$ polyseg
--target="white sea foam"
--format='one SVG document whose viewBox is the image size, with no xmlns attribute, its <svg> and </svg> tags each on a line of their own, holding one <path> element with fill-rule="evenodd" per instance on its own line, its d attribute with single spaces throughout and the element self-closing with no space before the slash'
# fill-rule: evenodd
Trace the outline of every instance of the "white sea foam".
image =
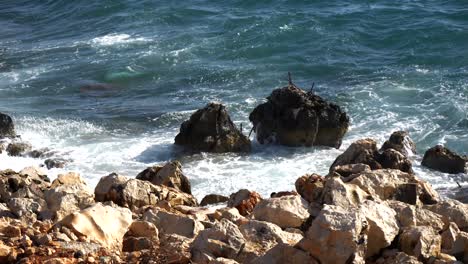
<svg viewBox="0 0 468 264">
<path fill-rule="evenodd" d="M 94 38 L 88 42 L 93 46 L 109 46 L 122 44 L 135 43 L 149 42 L 152 40 L 147 38 L 141 37 L 132 37 L 131 35 L 127 34 L 117 34 L 113 33 L 115 34 L 109 34 L 107 35 Z"/>
</svg>

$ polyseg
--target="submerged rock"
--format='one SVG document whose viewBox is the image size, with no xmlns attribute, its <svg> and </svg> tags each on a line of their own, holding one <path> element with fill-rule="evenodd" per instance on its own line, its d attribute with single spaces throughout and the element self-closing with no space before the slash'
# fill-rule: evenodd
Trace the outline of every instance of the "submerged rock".
<svg viewBox="0 0 468 264">
<path fill-rule="evenodd" d="M 421 165 L 435 170 L 443 172 L 452 174 L 463 173 L 465 172 L 465 166 L 467 161 L 463 157 L 440 145 L 431 148 L 426 151 L 422 160 Z"/>
<path fill-rule="evenodd" d="M 290 81 L 288 86 L 274 90 L 268 98 L 267 102 L 257 106 L 249 116 L 249 120 L 253 123 L 253 127 L 255 131 L 257 140 L 262 144 L 275 142 L 283 145 L 292 146 L 306 146 L 321 145 L 339 148 L 342 142 L 343 137 L 347 131 L 349 126 L 349 116 L 337 105 L 326 101 L 321 97 L 310 92 L 306 92 L 296 86 Z"/>
<path fill-rule="evenodd" d="M 251 147 L 250 141 L 232 122 L 224 105 L 217 103 L 209 103 L 203 108 L 196 111 L 190 118 L 181 125 L 179 134 L 175 138 L 175 144 L 180 145 L 195 151 L 201 151 L 221 153 L 226 152 L 249 152 Z"/>
<path fill-rule="evenodd" d="M 16 135 L 13 121 L 11 117 L 10 116 L 0 112 L 0 138 L 11 137 L 15 137 Z"/>
<path fill-rule="evenodd" d="M 20 142 L 14 142 L 10 143 L 6 149 L 7 153 L 11 156 L 20 156 L 27 153 L 27 152 L 31 151 L 32 147 L 30 143 L 24 142 L 18 141 Z"/>
<path fill-rule="evenodd" d="M 148 181 L 155 185 L 163 185 L 174 188 L 186 193 L 191 194 L 191 186 L 189 181 L 187 177 L 183 174 L 180 162 L 176 161 L 172 161 L 167 163 L 162 166 L 157 166 L 149 167 L 137 175 L 136 178 L 137 179 Z"/>
</svg>

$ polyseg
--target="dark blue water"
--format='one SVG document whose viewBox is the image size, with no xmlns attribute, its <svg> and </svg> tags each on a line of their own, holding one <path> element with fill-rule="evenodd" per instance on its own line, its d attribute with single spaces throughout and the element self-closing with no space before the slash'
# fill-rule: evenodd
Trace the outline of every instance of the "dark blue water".
<svg viewBox="0 0 468 264">
<path fill-rule="evenodd" d="M 23 1 L 1 0 L 0 5 L 0 111 L 11 114 L 16 120 L 19 132 L 37 148 L 48 146 L 59 151 L 61 155 L 74 160 L 65 170 L 77 170 L 92 182 L 114 170 L 132 177 L 148 165 L 176 158 L 181 159 L 198 195 L 214 192 L 228 193 L 241 187 L 255 189 L 263 193 L 293 188 L 294 179 L 307 172 L 325 173 L 334 158 L 354 140 L 364 137 L 372 137 L 382 142 L 396 129 L 408 130 L 416 143 L 420 154 L 413 159 L 418 175 L 441 187 L 456 185 L 453 178 L 421 168 L 419 164 L 422 155 L 427 148 L 439 143 L 463 154 L 468 154 L 468 1 L 322 1 L 318 3 L 303 1 L 113 1 Z M 314 82 L 317 94 L 343 106 L 352 118 L 352 125 L 340 150 L 324 148 L 300 149 L 254 145 L 254 151 L 250 156 L 201 154 L 188 157 L 180 157 L 171 144 L 181 122 L 190 116 L 191 112 L 211 101 L 220 101 L 227 105 L 234 121 L 249 128 L 248 114 L 275 88 L 285 85 L 288 70 L 297 85 L 307 88 Z M 0 167 L 19 167 L 32 164 L 40 164 L 41 160 L 8 157 L 4 155 L 0 159 Z M 458 175 L 456 180 L 467 181 L 466 175 Z M 93 89 L 88 85 L 97 85 L 99 92 Z"/>
</svg>

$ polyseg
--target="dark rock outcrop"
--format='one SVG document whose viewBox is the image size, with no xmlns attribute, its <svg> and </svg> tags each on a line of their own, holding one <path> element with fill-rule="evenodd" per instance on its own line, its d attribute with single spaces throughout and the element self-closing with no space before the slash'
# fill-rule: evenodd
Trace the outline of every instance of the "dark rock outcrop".
<svg viewBox="0 0 468 264">
<path fill-rule="evenodd" d="M 0 138 L 9 137 L 15 137 L 16 135 L 14 126 L 12 118 L 10 116 L 0 112 Z"/>
<path fill-rule="evenodd" d="M 383 152 L 379 152 L 377 148 L 377 144 L 375 140 L 367 138 L 365 139 L 358 140 L 350 145 L 346 151 L 337 157 L 329 169 L 331 173 L 336 171 L 339 166 L 355 164 L 367 164 L 372 170 L 383 169 L 397 169 L 409 173 L 413 173 L 411 161 L 404 155 L 398 151 L 392 148 L 385 149 Z M 343 176 L 350 176 L 348 175 L 340 175 Z"/>
<path fill-rule="evenodd" d="M 22 155 L 27 153 L 27 152 L 31 151 L 32 147 L 31 144 L 30 144 L 26 142 L 11 142 L 6 149 L 7 153 L 11 156 L 22 156 Z"/>
<path fill-rule="evenodd" d="M 222 203 L 227 202 L 229 199 L 230 198 L 222 195 L 214 194 L 208 194 L 210 195 L 206 195 L 202 200 L 201 199 L 200 206 L 206 206 L 206 205 Z"/>
<path fill-rule="evenodd" d="M 439 171 L 452 174 L 464 173 L 465 171 L 466 160 L 458 154 L 453 152 L 441 145 L 438 145 L 431 148 L 425 152 L 421 165 Z"/>
<path fill-rule="evenodd" d="M 155 185 L 163 185 L 174 188 L 186 193 L 191 194 L 191 187 L 190 183 L 188 179 L 182 172 L 181 165 L 179 161 L 173 161 L 167 163 L 162 166 L 157 166 L 149 167 L 137 175 L 136 178 L 137 179 L 148 181 Z"/>
<path fill-rule="evenodd" d="M 342 142 L 343 137 L 347 131 L 349 124 L 349 118 L 345 112 L 337 105 L 326 101 L 319 96 L 311 92 L 307 93 L 290 82 L 288 86 L 274 90 L 268 98 L 267 96 L 268 101 L 256 107 L 250 115 L 249 119 L 253 124 L 257 140 L 262 144 L 275 142 L 283 145 L 292 146 L 306 146 L 321 145 L 339 148 Z"/>
<path fill-rule="evenodd" d="M 409 136 L 409 133 L 405 131 L 396 131 L 391 134 L 389 140 L 385 141 L 380 150 L 384 151 L 388 149 L 393 149 L 399 152 L 407 157 L 411 155 L 416 153 L 416 146 L 415 144 Z"/>
<path fill-rule="evenodd" d="M 209 103 L 203 108 L 196 111 L 190 118 L 190 119 L 182 123 L 179 134 L 175 138 L 175 144 L 187 147 L 189 149 L 197 151 L 201 151 L 221 153 L 226 152 L 249 152 L 251 147 L 250 141 L 232 122 L 224 105 L 217 103 Z"/>
</svg>

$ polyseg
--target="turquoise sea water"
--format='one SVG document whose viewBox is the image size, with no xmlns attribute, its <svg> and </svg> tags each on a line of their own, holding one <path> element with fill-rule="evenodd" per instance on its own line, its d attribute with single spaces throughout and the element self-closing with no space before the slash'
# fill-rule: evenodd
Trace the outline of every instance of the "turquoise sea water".
<svg viewBox="0 0 468 264">
<path fill-rule="evenodd" d="M 121 0 L 87 1 L 1 0 L 0 5 L 0 111 L 13 115 L 20 134 L 37 148 L 48 147 L 57 150 L 59 155 L 73 160 L 64 170 L 78 171 L 93 185 L 102 176 L 114 171 L 133 177 L 147 166 L 176 158 L 180 159 L 198 197 L 213 192 L 228 194 L 240 188 L 254 189 L 266 195 L 273 191 L 293 189 L 294 179 L 305 173 L 326 173 L 334 158 L 355 140 L 364 137 L 373 137 L 381 143 L 395 130 L 408 130 L 417 145 L 418 154 L 412 158 L 417 174 L 439 188 L 456 186 L 455 180 L 468 183 L 467 175 L 450 176 L 421 168 L 419 164 L 424 151 L 439 142 L 462 154 L 468 154 L 468 1 L 314 1 L 161 1 Z M 250 130 L 248 115 L 273 89 L 285 85 L 289 70 L 297 85 L 307 88 L 314 82 L 316 93 L 342 106 L 351 116 L 352 124 L 341 149 L 317 148 L 289 148 L 254 144 L 251 155 L 223 154 L 204 154 L 182 156 L 172 144 L 181 123 L 195 110 L 212 101 L 219 101 L 227 105 L 233 120 Z M 12 158 L 2 154 L 0 158 L 0 168 L 12 167 L 18 169 L 26 165 L 40 164 L 43 160 L 26 158 Z M 52 169 L 49 173 L 53 176 L 63 170 Z"/>
</svg>

